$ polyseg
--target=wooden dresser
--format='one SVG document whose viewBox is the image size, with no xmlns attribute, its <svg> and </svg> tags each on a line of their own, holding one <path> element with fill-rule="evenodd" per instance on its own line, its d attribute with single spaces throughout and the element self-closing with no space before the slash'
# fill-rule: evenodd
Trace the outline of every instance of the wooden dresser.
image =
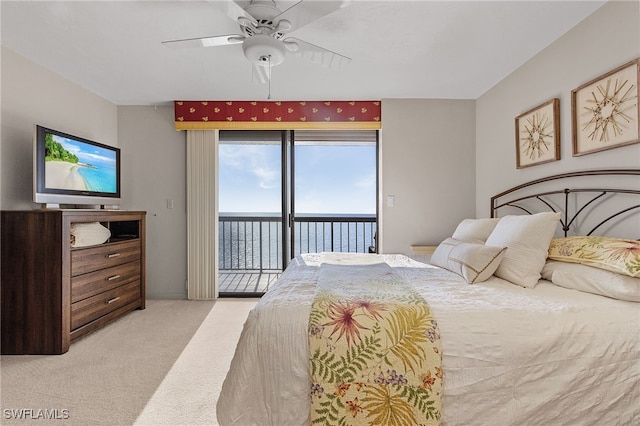
<svg viewBox="0 0 640 426">
<path fill-rule="evenodd" d="M 33 210 L 29 211 L 2 211 L 0 228 L 1 242 L 1 354 L 61 354 L 67 352 L 72 341 L 133 310 L 145 308 L 145 212 L 132 211 L 80 210 Z M 71 247 L 71 224 L 98 222 L 110 230 L 111 236 L 105 243 L 86 247 Z"/>
</svg>

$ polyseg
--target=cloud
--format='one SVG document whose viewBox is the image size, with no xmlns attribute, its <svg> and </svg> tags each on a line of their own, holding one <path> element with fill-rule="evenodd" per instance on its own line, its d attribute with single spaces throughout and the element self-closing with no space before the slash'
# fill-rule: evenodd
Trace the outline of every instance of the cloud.
<svg viewBox="0 0 640 426">
<path fill-rule="evenodd" d="M 259 187 L 265 189 L 272 189 L 278 187 L 280 175 L 280 169 L 273 167 L 277 165 L 264 150 L 265 145 L 233 145 L 221 144 L 219 147 L 219 162 L 235 169 L 241 172 L 253 175 L 257 178 Z"/>
<path fill-rule="evenodd" d="M 262 167 L 258 167 L 250 171 L 259 178 L 259 187 L 266 189 L 271 189 L 278 186 L 279 180 L 279 171 Z"/>
<path fill-rule="evenodd" d="M 356 181 L 354 185 L 357 187 L 364 188 L 368 188 L 375 187 L 376 181 L 376 177 L 375 173 L 371 173 L 370 175 L 364 176 L 360 179 Z"/>
</svg>

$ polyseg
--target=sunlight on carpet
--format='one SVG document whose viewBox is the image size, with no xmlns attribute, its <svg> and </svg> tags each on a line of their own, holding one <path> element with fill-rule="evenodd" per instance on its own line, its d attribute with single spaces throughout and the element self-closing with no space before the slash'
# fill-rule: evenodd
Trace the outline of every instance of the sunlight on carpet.
<svg viewBox="0 0 640 426">
<path fill-rule="evenodd" d="M 244 323 L 250 310 L 256 305 L 258 299 L 219 299 L 172 367 L 137 419 L 134 425 L 217 425 L 216 416 L 216 403 L 225 377 L 228 370 Z"/>
<path fill-rule="evenodd" d="M 161 300 L 147 300 L 147 309 L 134 311 L 96 331 L 87 335 L 72 343 L 68 352 L 62 355 L 52 355 L 1 356 L 1 402 L 3 413 L 2 424 L 22 423 L 41 410 L 57 410 L 67 417 L 62 423 L 60 419 L 38 419 L 38 424 L 92 425 L 96 426 L 131 425 L 140 414 L 215 305 L 213 301 Z"/>
</svg>

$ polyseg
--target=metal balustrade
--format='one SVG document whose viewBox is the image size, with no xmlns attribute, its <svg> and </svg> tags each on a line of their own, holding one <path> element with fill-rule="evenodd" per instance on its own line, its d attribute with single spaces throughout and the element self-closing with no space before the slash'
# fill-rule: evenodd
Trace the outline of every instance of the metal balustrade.
<svg viewBox="0 0 640 426">
<path fill-rule="evenodd" d="M 219 271 L 275 271 L 283 269 L 282 248 L 282 220 L 280 216 L 262 215 L 223 214 L 219 216 Z M 293 224 L 294 240 L 293 254 L 297 255 L 303 253 L 315 253 L 324 251 L 366 253 L 371 251 L 370 247 L 375 247 L 376 223 L 375 215 L 308 215 L 296 217 Z"/>
<path fill-rule="evenodd" d="M 277 216 L 219 215 L 219 235 L 218 240 L 219 260 L 219 270 L 263 270 L 268 269 L 277 270 L 282 269 L 282 244 L 281 239 L 282 219 Z"/>
<path fill-rule="evenodd" d="M 370 247 L 375 247 L 376 223 L 376 215 L 330 216 L 313 215 L 315 216 L 299 216 L 295 218 L 294 227 L 294 245 L 293 250 L 294 254 L 326 252 L 341 252 L 366 253 L 370 251 Z"/>
</svg>

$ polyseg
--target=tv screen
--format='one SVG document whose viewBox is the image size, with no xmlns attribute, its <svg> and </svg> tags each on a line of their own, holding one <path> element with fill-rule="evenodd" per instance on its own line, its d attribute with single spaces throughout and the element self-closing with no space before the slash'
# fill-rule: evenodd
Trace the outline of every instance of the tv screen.
<svg viewBox="0 0 640 426">
<path fill-rule="evenodd" d="M 67 204 L 118 205 L 120 201 L 120 149 L 86 139 L 36 125 L 34 140 L 34 201 L 38 203 L 55 204 Z"/>
</svg>

